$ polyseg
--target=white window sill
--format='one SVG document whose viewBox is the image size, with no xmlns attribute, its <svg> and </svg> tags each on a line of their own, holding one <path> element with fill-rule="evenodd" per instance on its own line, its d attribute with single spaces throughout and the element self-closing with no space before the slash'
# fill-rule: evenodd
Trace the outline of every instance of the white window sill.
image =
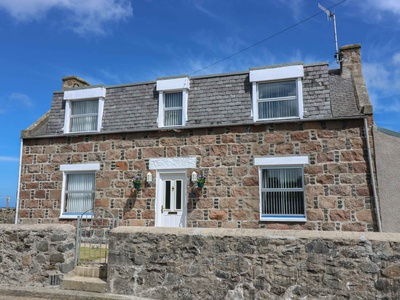
<svg viewBox="0 0 400 300">
<path fill-rule="evenodd" d="M 81 213 L 79 214 L 65 214 L 65 213 L 60 215 L 59 219 L 78 219 L 78 217 L 81 217 L 82 215 Z M 93 214 L 86 214 L 82 216 L 87 219 L 91 219 L 93 216 Z"/>
<path fill-rule="evenodd" d="M 91 131 L 75 131 L 77 132 L 73 131 L 65 132 L 65 134 L 74 134 L 89 133 L 97 133 L 101 131 L 97 130 L 93 130 Z"/>
<path fill-rule="evenodd" d="M 306 222 L 307 220 L 305 216 L 261 216 L 260 219 L 260 221 L 266 221 L 283 222 Z"/>
<path fill-rule="evenodd" d="M 302 119 L 299 116 L 289 116 L 291 117 L 278 118 L 274 118 L 258 119 L 254 121 L 258 122 L 273 121 L 285 120 L 300 119 Z"/>
<path fill-rule="evenodd" d="M 164 129 L 168 129 L 181 128 L 185 126 L 186 125 L 170 125 L 166 126 L 159 126 L 159 128 Z"/>
</svg>

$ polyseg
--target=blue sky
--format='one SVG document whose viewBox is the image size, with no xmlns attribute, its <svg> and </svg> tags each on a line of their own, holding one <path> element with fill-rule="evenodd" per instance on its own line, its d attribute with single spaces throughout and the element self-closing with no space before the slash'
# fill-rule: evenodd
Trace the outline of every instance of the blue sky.
<svg viewBox="0 0 400 300">
<path fill-rule="evenodd" d="M 252 67 L 299 61 L 306 63 L 328 61 L 332 69 L 339 67 L 333 57 L 335 50 L 333 34 L 333 24 L 318 7 L 318 3 L 332 10 L 336 14 L 339 46 L 358 43 L 362 45 L 363 69 L 374 110 L 376 125 L 400 132 L 400 1 L 392 0 L 262 0 L 92 0 L 0 0 L 0 131 L 2 139 L 0 145 L 0 206 L 4 205 L 4 199 L 8 194 L 14 204 L 17 189 L 20 148 L 20 132 L 28 127 L 49 110 L 53 91 L 61 90 L 61 77 L 75 74 L 93 84 L 111 85 L 154 80 L 158 77 L 178 75 L 196 75 L 247 70 Z M 232 57 L 201 71 L 198 71 L 236 53 Z M 258 45 L 239 52 L 263 40 Z M 278 33 L 298 23 L 291 29 Z"/>
</svg>

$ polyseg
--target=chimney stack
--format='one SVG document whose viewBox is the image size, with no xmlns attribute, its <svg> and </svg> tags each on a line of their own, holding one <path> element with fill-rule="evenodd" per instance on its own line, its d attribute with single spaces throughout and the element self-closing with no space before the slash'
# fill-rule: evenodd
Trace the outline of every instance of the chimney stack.
<svg viewBox="0 0 400 300">
<path fill-rule="evenodd" d="M 67 76 L 62 78 L 62 89 L 63 91 L 69 89 L 83 87 L 90 86 L 90 84 L 86 81 L 76 76 L 72 75 L 73 76 Z"/>
<path fill-rule="evenodd" d="M 351 78 L 353 82 L 355 89 L 355 95 L 357 102 L 359 108 L 361 113 L 369 115 L 373 113 L 372 105 L 370 101 L 366 85 L 364 79 L 362 71 L 361 56 L 361 44 L 353 44 L 340 47 L 340 53 L 342 57 L 341 64 L 341 77 L 346 78 Z"/>
</svg>

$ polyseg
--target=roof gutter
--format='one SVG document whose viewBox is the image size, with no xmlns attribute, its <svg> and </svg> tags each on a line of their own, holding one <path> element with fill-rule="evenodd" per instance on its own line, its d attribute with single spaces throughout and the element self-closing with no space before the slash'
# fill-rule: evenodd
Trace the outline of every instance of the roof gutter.
<svg viewBox="0 0 400 300">
<path fill-rule="evenodd" d="M 378 232 L 382 232 L 381 218 L 380 214 L 380 210 L 377 192 L 376 188 L 375 175 L 374 175 L 371 150 L 369 138 L 369 134 L 367 117 L 364 117 L 365 137 L 366 139 L 368 156 L 369 166 L 371 174 L 371 180 L 373 192 L 374 203 L 376 218 L 377 220 Z"/>
<path fill-rule="evenodd" d="M 174 131 L 180 132 L 184 130 L 201 129 L 218 128 L 222 127 L 241 126 L 254 126 L 274 124 L 291 123 L 318 122 L 340 121 L 363 119 L 366 117 L 364 115 L 360 115 L 356 116 L 333 118 L 297 119 L 289 120 L 276 120 L 265 122 L 253 122 L 236 123 L 214 124 L 194 125 L 190 126 L 174 127 L 165 127 L 146 129 L 133 130 L 131 129 L 127 130 L 91 132 L 82 132 L 63 134 L 35 136 L 30 136 L 26 135 L 24 130 L 22 134 L 22 139 L 52 138 L 58 137 L 73 136 L 79 136 L 102 135 L 124 133 L 147 132 Z"/>
</svg>

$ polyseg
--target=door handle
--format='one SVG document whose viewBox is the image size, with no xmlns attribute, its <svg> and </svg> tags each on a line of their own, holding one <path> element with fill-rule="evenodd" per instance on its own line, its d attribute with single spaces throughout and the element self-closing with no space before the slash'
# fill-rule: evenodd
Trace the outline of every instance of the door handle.
<svg viewBox="0 0 400 300">
<path fill-rule="evenodd" d="M 162 204 L 161 208 L 161 212 L 162 214 L 164 209 Z"/>
</svg>

